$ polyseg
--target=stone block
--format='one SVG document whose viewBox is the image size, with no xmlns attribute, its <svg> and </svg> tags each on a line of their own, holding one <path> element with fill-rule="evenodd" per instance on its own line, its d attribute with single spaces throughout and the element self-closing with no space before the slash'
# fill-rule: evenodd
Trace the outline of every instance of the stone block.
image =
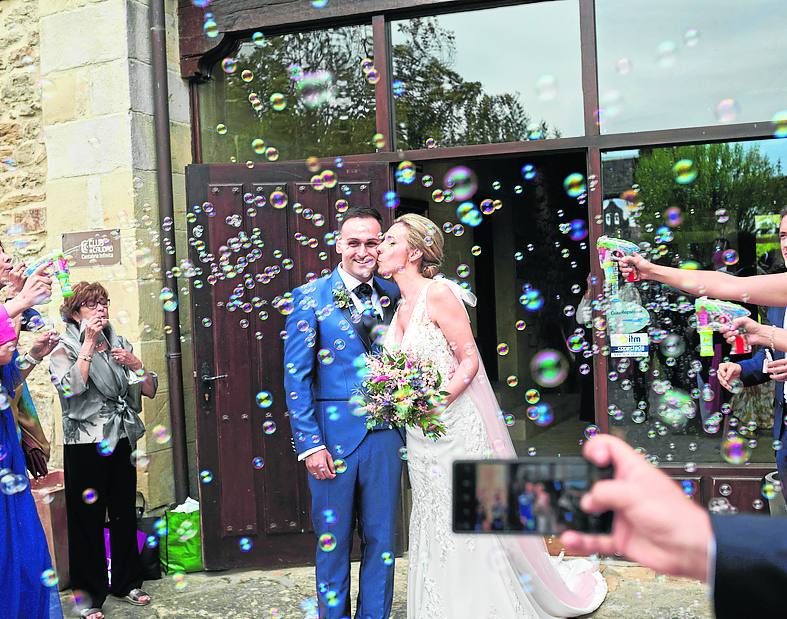
<svg viewBox="0 0 787 619">
<path fill-rule="evenodd" d="M 90 116 L 99 116 L 117 113 L 126 113 L 131 107 L 130 80 L 129 69 L 127 59 L 122 58 L 112 61 L 94 65 L 81 70 L 85 73 L 85 89 L 88 94 L 88 107 L 87 111 Z"/>
<path fill-rule="evenodd" d="M 73 10 L 90 4 L 94 4 L 107 1 L 105 0 L 40 0 L 38 9 L 40 17 L 43 17 Z"/>
<path fill-rule="evenodd" d="M 155 149 L 151 146 L 155 144 L 155 133 L 153 121 L 153 116 L 132 111 L 132 145 L 134 166 L 140 170 L 156 170 Z M 174 173 L 185 173 L 185 166 L 192 162 L 191 149 L 191 133 L 189 125 L 171 122 L 170 127 L 171 151 L 171 164 Z"/>
<path fill-rule="evenodd" d="M 167 505 L 174 501 L 174 483 L 171 447 L 152 453 L 148 453 L 150 460 L 146 477 L 146 484 L 142 490 L 146 497 L 149 509 L 153 509 Z"/>
<path fill-rule="evenodd" d="M 41 52 L 41 75 L 47 75 L 52 72 L 126 57 L 127 53 L 126 11 L 125 0 L 107 0 L 103 2 L 87 4 L 78 8 L 47 15 L 40 19 Z"/>
<path fill-rule="evenodd" d="M 64 71 L 50 74 L 47 79 L 46 94 L 42 107 L 44 125 L 48 125 L 75 120 L 85 112 L 83 88 L 80 78 L 80 71 L 76 69 Z"/>
<path fill-rule="evenodd" d="M 49 180 L 71 177 L 108 173 L 120 168 L 131 168 L 132 152 L 130 141 L 130 128 L 128 114 L 115 114 L 100 117 L 47 126 L 44 131 L 47 150 Z"/>
<path fill-rule="evenodd" d="M 75 178 L 63 178 L 50 180 L 47 184 L 46 206 L 47 210 L 47 223 L 50 240 L 56 239 L 59 244 L 61 232 L 87 229 L 87 212 L 84 206 L 87 199 L 87 180 L 85 176 Z"/>
<path fill-rule="evenodd" d="M 133 58 L 147 63 L 151 63 L 151 44 L 149 35 L 150 29 L 149 0 L 128 0 L 128 50 L 129 58 Z M 172 71 L 177 71 L 179 66 L 179 54 L 177 22 L 174 9 L 176 4 L 168 1 L 165 5 L 165 21 L 167 56 L 168 65 Z"/>
<path fill-rule="evenodd" d="M 154 87 L 152 69 L 150 63 L 131 58 L 129 64 L 130 83 L 135 85 L 130 94 L 132 110 L 150 115 L 154 115 Z M 170 121 L 188 125 L 190 121 L 190 110 L 188 86 L 187 81 L 182 79 L 177 71 L 168 71 L 169 105 Z"/>
</svg>

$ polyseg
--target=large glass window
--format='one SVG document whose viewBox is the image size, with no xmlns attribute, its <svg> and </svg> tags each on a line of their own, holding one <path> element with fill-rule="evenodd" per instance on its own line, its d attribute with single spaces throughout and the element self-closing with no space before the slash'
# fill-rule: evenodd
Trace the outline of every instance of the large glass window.
<svg viewBox="0 0 787 619">
<path fill-rule="evenodd" d="M 743 276 L 783 270 L 778 241 L 779 210 L 787 201 L 787 180 L 781 163 L 787 160 L 787 140 L 770 140 L 608 152 L 603 157 L 603 217 L 605 234 L 638 243 L 642 251 L 658 263 L 684 268 L 717 270 Z M 615 304 L 628 318 L 644 315 L 648 325 L 632 330 L 647 334 L 649 349 L 643 356 L 624 352 L 612 345 L 608 377 L 610 429 L 665 461 L 719 462 L 723 438 L 732 430 L 749 442 L 752 462 L 772 462 L 773 383 L 743 389 L 740 384 L 733 394 L 720 386 L 716 376 L 720 363 L 743 360 L 751 355 L 736 356 L 718 333 L 702 347 L 697 328 L 694 297 L 653 281 L 620 285 L 616 301 L 608 290 L 606 319 L 595 318 L 597 331 L 612 338 L 616 331 L 627 332 L 615 324 Z M 766 316 L 765 308 L 746 306 L 755 318 Z"/>
<path fill-rule="evenodd" d="M 583 133 L 579 20 L 577 0 L 561 0 L 392 22 L 394 74 L 393 79 L 398 147 L 410 149 L 526 140 L 562 136 L 577 136 Z"/>
<path fill-rule="evenodd" d="M 586 197 L 584 193 L 585 153 L 564 153 L 555 155 L 427 161 L 415 165 L 405 162 L 397 171 L 398 215 L 405 211 L 424 214 L 444 230 L 445 254 L 441 272 L 471 289 L 478 297 L 477 307 L 470 309 L 478 345 L 490 380 L 520 455 L 579 455 L 581 438 L 588 425 L 594 422 L 592 334 L 578 323 L 577 308 L 582 302 L 590 267 Z M 578 181 L 568 193 L 566 179 Z M 474 202 L 467 201 L 472 193 Z"/>
<path fill-rule="evenodd" d="M 787 70 L 787 17 L 783 0 L 660 0 L 596 0 L 599 92 L 600 101 L 599 120 L 602 132 L 613 133 L 768 120 L 787 106 L 787 83 L 782 77 Z"/>
<path fill-rule="evenodd" d="M 371 25 L 358 25 L 329 30 L 304 32 L 266 38 L 259 32 L 243 43 L 237 51 L 214 68 L 212 81 L 200 87 L 201 142 L 204 162 L 253 161 L 273 161 L 277 159 L 301 159 L 311 156 L 331 156 L 374 152 L 373 137 L 375 133 L 375 73 L 369 74 L 373 46 Z"/>
</svg>

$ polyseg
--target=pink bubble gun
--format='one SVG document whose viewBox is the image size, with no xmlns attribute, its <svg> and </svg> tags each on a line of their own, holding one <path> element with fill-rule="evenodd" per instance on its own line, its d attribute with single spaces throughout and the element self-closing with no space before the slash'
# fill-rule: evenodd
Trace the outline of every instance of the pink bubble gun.
<svg viewBox="0 0 787 619">
<path fill-rule="evenodd" d="M 53 266 L 54 274 L 58 281 L 61 287 L 62 295 L 64 298 L 73 296 L 73 292 L 70 280 L 70 271 L 68 265 L 68 260 L 66 256 L 62 251 L 57 250 L 39 259 L 25 270 L 25 275 L 30 276 L 41 267 L 45 265 Z"/>
<path fill-rule="evenodd" d="M 611 292 L 611 296 L 616 297 L 618 290 L 618 267 L 617 263 L 622 257 L 632 255 L 640 251 L 639 246 L 632 242 L 603 235 L 597 239 L 597 248 L 599 255 L 600 264 L 604 272 L 605 282 Z M 635 271 L 627 276 L 626 282 L 634 282 L 639 279 Z"/>
<path fill-rule="evenodd" d="M 713 356 L 713 331 L 719 332 L 722 327 L 730 326 L 735 318 L 750 316 L 750 312 L 743 307 L 734 303 L 712 299 L 705 297 L 695 299 L 695 310 L 697 322 L 697 328 L 700 338 L 700 356 Z M 751 352 L 751 347 L 743 335 L 737 334 L 730 354 L 736 355 L 745 354 Z"/>
</svg>

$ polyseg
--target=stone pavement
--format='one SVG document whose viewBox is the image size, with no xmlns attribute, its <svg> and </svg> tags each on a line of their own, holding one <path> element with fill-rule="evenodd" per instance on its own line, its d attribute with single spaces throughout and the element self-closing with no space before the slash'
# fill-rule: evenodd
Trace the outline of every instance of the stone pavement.
<svg viewBox="0 0 787 619">
<path fill-rule="evenodd" d="M 108 619 L 197 618 L 282 619 L 303 619 L 312 615 L 308 612 L 312 605 L 309 601 L 314 595 L 313 568 L 306 567 L 277 570 L 251 570 L 188 574 L 180 585 L 171 577 L 146 583 L 145 588 L 155 599 L 147 608 L 137 608 L 111 597 L 103 609 Z M 602 619 L 712 619 L 710 604 L 703 585 L 695 581 L 657 576 L 651 570 L 621 561 L 604 561 L 601 567 L 611 592 L 601 608 L 588 617 Z M 392 619 L 406 619 L 406 560 L 398 560 L 396 566 L 396 589 Z M 64 610 L 67 614 L 71 610 L 67 594 L 62 594 Z M 358 564 L 353 564 L 352 582 L 356 585 Z"/>
</svg>

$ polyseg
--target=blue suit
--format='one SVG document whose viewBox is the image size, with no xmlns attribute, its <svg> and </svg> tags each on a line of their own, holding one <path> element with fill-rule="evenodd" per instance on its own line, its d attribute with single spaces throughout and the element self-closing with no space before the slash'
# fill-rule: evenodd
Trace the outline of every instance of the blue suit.
<svg viewBox="0 0 787 619">
<path fill-rule="evenodd" d="M 295 448 L 299 455 L 317 446 L 325 446 L 335 461 L 343 460 L 334 479 L 318 480 L 308 478 L 312 499 L 312 519 L 315 532 L 320 540 L 316 553 L 316 571 L 320 617 L 338 619 L 350 616 L 350 559 L 354 524 L 358 522 L 362 548 L 362 557 L 356 618 L 384 619 L 390 615 L 393 593 L 396 516 L 399 503 L 402 460 L 399 452 L 404 444 L 404 433 L 386 427 L 367 431 L 364 415 L 353 414 L 356 407 L 349 402 L 362 382 L 358 371 L 363 365 L 363 355 L 374 348 L 366 320 L 362 320 L 339 298 L 349 293 L 336 269 L 331 275 L 299 287 L 292 292 L 294 309 L 287 319 L 284 352 L 284 381 Z M 387 296 L 391 301 L 384 309 L 384 323 L 390 323 L 399 295 L 395 285 L 375 276 L 373 284 L 380 297 Z"/>
<path fill-rule="evenodd" d="M 713 589 L 715 619 L 767 618 L 785 616 L 784 603 L 784 592 L 787 587 L 787 518 L 773 518 L 757 515 L 710 515 L 716 543 L 716 556 Z"/>
<path fill-rule="evenodd" d="M 785 446 L 784 403 L 780 387 L 781 383 L 776 383 L 777 394 L 774 399 L 774 416 L 773 435 L 775 440 L 782 441 L 783 446 L 775 452 L 776 462 L 780 480 L 782 480 L 782 493 L 787 498 L 787 460 L 787 450 Z M 769 375 L 762 372 L 765 355 L 765 348 L 760 348 L 751 358 L 740 362 L 742 370 L 740 377 L 745 386 L 750 386 L 764 383 L 770 379 Z M 781 328 L 784 323 L 785 307 L 770 307 L 767 314 L 767 322 Z M 772 351 L 773 360 L 784 358 L 785 353 L 777 351 Z"/>
</svg>

